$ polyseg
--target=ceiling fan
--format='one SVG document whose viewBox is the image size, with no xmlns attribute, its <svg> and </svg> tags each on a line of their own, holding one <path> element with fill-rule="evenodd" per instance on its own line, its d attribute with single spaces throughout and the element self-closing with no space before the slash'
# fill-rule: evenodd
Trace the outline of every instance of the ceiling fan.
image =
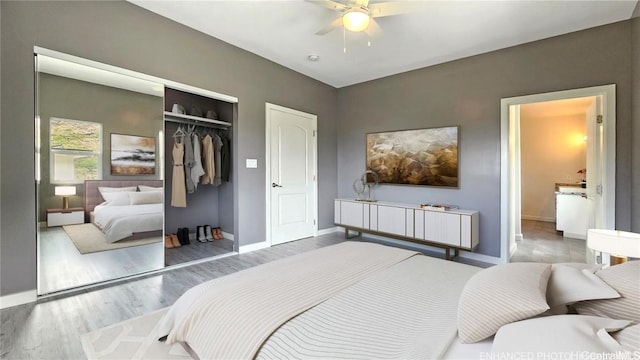
<svg viewBox="0 0 640 360">
<path fill-rule="evenodd" d="M 344 3 L 328 0 L 307 0 L 307 1 L 330 9 L 339 12 L 341 15 L 316 33 L 316 35 L 324 35 L 339 27 L 343 26 L 347 30 L 354 32 L 364 32 L 371 36 L 376 36 L 381 30 L 374 18 L 398 15 L 408 13 L 414 10 L 417 2 L 413 1 L 404 1 L 378 2 L 369 4 L 369 0 L 348 0 Z"/>
</svg>

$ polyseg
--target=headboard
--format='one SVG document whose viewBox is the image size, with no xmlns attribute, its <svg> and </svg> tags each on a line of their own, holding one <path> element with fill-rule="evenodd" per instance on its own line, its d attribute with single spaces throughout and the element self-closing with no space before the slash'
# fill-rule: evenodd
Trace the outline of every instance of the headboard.
<svg viewBox="0 0 640 360">
<path fill-rule="evenodd" d="M 163 180 L 85 180 L 84 187 L 84 200 L 85 222 L 90 222 L 90 213 L 94 210 L 95 206 L 105 201 L 98 190 L 98 187 L 126 187 L 142 185 L 148 186 L 159 187 L 163 186 Z"/>
</svg>

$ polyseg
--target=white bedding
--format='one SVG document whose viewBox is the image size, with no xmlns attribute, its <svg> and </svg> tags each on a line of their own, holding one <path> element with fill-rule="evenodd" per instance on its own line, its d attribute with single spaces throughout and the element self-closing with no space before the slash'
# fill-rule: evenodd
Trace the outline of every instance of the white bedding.
<svg viewBox="0 0 640 360">
<path fill-rule="evenodd" d="M 460 294 L 466 280 L 481 269 L 470 266 L 424 256 L 414 256 L 385 269 L 379 271 L 292 319 L 279 328 L 263 345 L 255 359 L 306 359 L 311 358 L 334 359 L 432 359 L 442 358 L 450 343 L 456 339 L 457 329 L 455 321 Z"/>
<path fill-rule="evenodd" d="M 177 301 L 163 320 L 159 337 L 168 334 L 167 343 L 183 342 L 198 358 L 434 358 L 443 356 L 456 334 L 457 302 L 465 282 L 480 269 L 469 266 L 414 254 L 405 250 L 367 243 L 346 242 L 256 267 L 202 284 L 188 291 Z M 277 326 L 264 326 L 277 312 L 286 316 L 276 322 Z"/>
<path fill-rule="evenodd" d="M 101 229 L 105 236 L 105 240 L 110 243 L 116 242 L 130 236 L 135 232 L 141 232 L 162 230 L 163 226 L 163 204 L 124 205 L 119 206 L 106 205 L 102 204 L 95 207 L 94 212 L 94 223 Z"/>
</svg>

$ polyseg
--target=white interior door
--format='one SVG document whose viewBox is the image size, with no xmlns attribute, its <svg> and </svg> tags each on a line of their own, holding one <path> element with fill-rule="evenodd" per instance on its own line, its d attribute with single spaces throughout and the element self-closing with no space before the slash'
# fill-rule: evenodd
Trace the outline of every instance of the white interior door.
<svg viewBox="0 0 640 360">
<path fill-rule="evenodd" d="M 604 150 L 604 142 L 602 121 L 603 117 L 602 101 L 602 96 L 596 96 L 596 100 L 588 110 L 587 115 L 587 172 L 586 177 L 587 183 L 587 187 L 586 191 L 589 202 L 589 208 L 590 220 L 588 226 L 590 228 L 606 228 L 606 221 L 604 203 L 602 198 L 603 194 Z"/>
<path fill-rule="evenodd" d="M 315 136 L 317 119 L 315 115 L 305 113 L 271 104 L 267 104 L 266 110 L 267 130 L 267 155 L 268 167 L 267 176 L 268 196 L 267 201 L 269 209 L 267 223 L 272 246 L 273 245 L 308 237 L 315 235 L 316 229 L 316 150 L 317 146 Z"/>
</svg>

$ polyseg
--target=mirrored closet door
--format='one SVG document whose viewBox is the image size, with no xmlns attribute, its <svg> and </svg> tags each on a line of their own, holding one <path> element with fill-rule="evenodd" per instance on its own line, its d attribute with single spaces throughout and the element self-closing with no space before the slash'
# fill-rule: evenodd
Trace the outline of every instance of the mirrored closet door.
<svg viewBox="0 0 640 360">
<path fill-rule="evenodd" d="M 53 56 L 36 54 L 36 130 L 35 139 L 38 236 L 38 294 L 42 295 L 159 269 L 165 267 L 164 222 L 164 85 L 118 72 L 107 71 Z"/>
</svg>

